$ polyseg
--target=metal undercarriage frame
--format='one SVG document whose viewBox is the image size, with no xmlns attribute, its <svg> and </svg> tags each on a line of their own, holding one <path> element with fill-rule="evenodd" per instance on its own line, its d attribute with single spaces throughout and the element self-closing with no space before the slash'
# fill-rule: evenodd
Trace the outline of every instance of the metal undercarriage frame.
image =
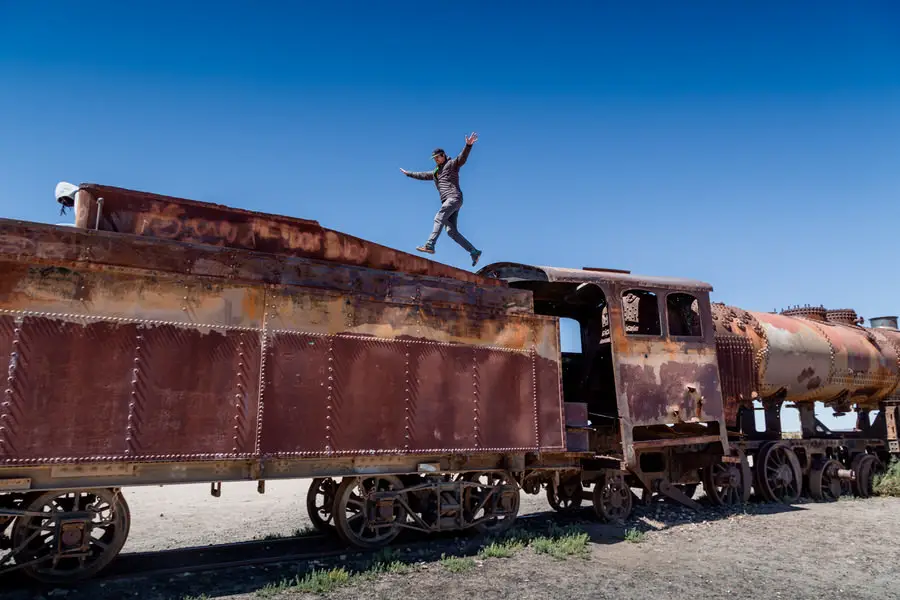
<svg viewBox="0 0 900 600">
<path fill-rule="evenodd" d="M 472 529 L 487 531 L 497 528 L 489 522 L 504 518 L 510 525 L 517 515 L 519 492 L 537 493 L 543 484 L 559 480 L 559 472 L 578 472 L 579 455 L 566 453 L 553 455 L 491 454 L 464 456 L 381 456 L 334 459 L 282 459 L 243 461 L 202 461 L 187 463 L 151 463 L 46 465 L 0 469 L 0 575 L 23 569 L 31 577 L 53 583 L 82 579 L 78 572 L 59 577 L 38 571 L 65 561 L 106 566 L 123 546 L 130 524 L 130 513 L 119 491 L 121 487 L 210 483 L 212 496 L 221 496 L 222 482 L 258 481 L 258 492 L 265 493 L 265 479 L 320 478 L 342 478 L 349 482 L 376 478 L 406 481 L 398 491 L 376 491 L 367 502 L 367 520 L 377 527 L 393 526 L 390 516 L 398 507 L 409 518 L 395 524 L 399 528 L 429 532 Z M 77 504 L 49 514 L 41 510 L 29 510 L 29 504 L 54 501 L 55 497 L 107 497 L 109 508 L 119 513 L 112 551 L 92 549 L 91 531 L 115 519 L 97 520 L 96 515 Z M 483 484 L 467 479 L 471 474 L 500 474 L 502 482 Z M 41 527 L 43 540 L 35 545 L 38 529 L 23 539 L 21 527 Z M 423 514 L 433 514 L 436 518 L 422 518 Z M 22 560 L 25 554 L 36 558 Z M 428 501 L 434 505 L 429 513 Z"/>
<path fill-rule="evenodd" d="M 460 531 L 476 527 L 492 518 L 500 516 L 507 517 L 515 516 L 516 511 L 511 509 L 514 505 L 510 500 L 510 496 L 519 494 L 520 488 L 516 485 L 505 484 L 489 489 L 487 493 L 479 497 L 476 505 L 466 506 L 462 499 L 467 491 L 472 491 L 480 488 L 478 484 L 460 479 L 454 481 L 424 483 L 404 488 L 399 491 L 377 492 L 370 498 L 373 511 L 369 518 L 376 524 L 392 523 L 392 519 L 383 519 L 385 505 L 393 506 L 397 504 L 406 510 L 411 519 L 397 524 L 401 528 L 424 532 Z M 432 510 L 436 517 L 431 524 L 421 517 L 411 504 L 408 498 L 422 493 L 437 500 Z M 469 514 L 477 514 L 484 510 L 484 515 L 474 519 L 468 517 Z M 448 499 L 445 494 L 450 494 L 454 499 Z"/>
</svg>

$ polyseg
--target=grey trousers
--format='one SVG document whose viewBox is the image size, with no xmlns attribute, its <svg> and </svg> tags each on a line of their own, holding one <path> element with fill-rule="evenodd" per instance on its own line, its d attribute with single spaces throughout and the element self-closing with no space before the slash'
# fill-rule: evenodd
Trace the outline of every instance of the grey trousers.
<svg viewBox="0 0 900 600">
<path fill-rule="evenodd" d="M 434 228 L 427 242 L 428 247 L 434 246 L 441 232 L 441 228 L 446 228 L 448 236 L 469 252 L 470 254 L 475 251 L 475 247 L 459 232 L 457 224 L 459 211 L 462 207 L 463 201 L 461 197 L 451 197 L 442 203 L 441 207 L 437 213 L 434 220 Z"/>
</svg>

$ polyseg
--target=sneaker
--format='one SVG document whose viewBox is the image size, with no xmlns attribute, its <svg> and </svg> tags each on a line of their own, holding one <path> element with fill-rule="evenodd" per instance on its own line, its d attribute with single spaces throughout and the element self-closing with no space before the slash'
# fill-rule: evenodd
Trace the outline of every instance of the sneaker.
<svg viewBox="0 0 900 600">
<path fill-rule="evenodd" d="M 472 261 L 472 266 L 474 267 L 478 262 L 482 253 L 481 251 L 477 250 L 476 250 L 471 253 Z"/>
<path fill-rule="evenodd" d="M 434 247 L 430 246 L 426 243 L 425 245 L 417 247 L 416 250 L 420 252 L 431 254 L 435 253 Z"/>
</svg>

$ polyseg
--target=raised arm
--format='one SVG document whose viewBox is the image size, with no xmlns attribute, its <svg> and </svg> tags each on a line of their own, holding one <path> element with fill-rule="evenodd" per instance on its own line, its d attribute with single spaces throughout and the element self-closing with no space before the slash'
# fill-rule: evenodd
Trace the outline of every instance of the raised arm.
<svg viewBox="0 0 900 600">
<path fill-rule="evenodd" d="M 410 172 L 405 170 L 401 168 L 400 171 L 408 177 L 415 179 L 428 181 L 434 179 L 434 171 Z"/>
<path fill-rule="evenodd" d="M 457 169 L 464 165 L 471 151 L 473 145 L 478 139 L 477 133 L 473 132 L 470 136 L 466 137 L 464 148 L 454 160 L 455 166 Z"/>
</svg>

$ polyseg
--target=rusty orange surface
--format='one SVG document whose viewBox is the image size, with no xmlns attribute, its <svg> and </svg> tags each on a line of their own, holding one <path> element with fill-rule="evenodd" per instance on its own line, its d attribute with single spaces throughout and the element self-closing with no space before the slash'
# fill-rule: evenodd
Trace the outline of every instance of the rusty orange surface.
<svg viewBox="0 0 900 600">
<path fill-rule="evenodd" d="M 8 393 L 0 409 L 0 462 L 8 465 L 97 461 L 177 461 L 285 456 L 320 457 L 374 454 L 564 450 L 557 322 L 528 313 L 530 295 L 504 287 L 326 262 L 118 234 L 0 220 L 0 356 L 8 357 Z"/>
<path fill-rule="evenodd" d="M 322 260 L 411 274 L 451 278 L 488 287 L 498 285 L 497 281 L 432 261 L 424 257 L 400 251 L 323 227 L 316 221 L 250 211 L 221 205 L 95 184 L 82 184 L 76 198 L 76 226 L 91 230 L 98 225 L 100 230 L 131 234 L 158 239 L 187 242 Z"/>
</svg>

